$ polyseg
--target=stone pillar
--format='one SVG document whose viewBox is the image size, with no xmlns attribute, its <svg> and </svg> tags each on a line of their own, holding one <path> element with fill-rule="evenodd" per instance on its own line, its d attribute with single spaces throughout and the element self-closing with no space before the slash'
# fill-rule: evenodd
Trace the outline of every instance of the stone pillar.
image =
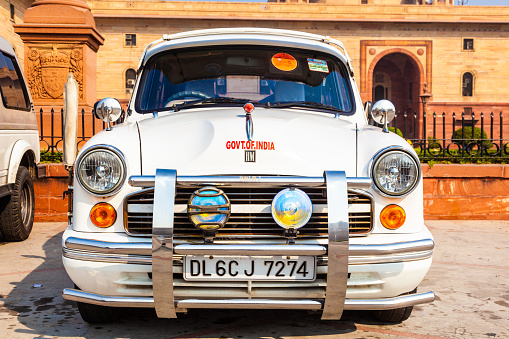
<svg viewBox="0 0 509 339">
<path fill-rule="evenodd" d="M 96 75 L 97 69 L 96 54 L 100 46 L 104 43 L 104 39 L 96 29 L 94 18 L 85 0 L 36 0 L 31 7 L 26 10 L 23 23 L 14 26 L 15 32 L 21 36 L 25 46 L 25 73 L 36 108 L 54 107 L 59 109 L 63 103 L 63 87 L 70 71 L 72 72 L 79 86 L 79 107 L 91 108 L 96 100 Z"/>
</svg>

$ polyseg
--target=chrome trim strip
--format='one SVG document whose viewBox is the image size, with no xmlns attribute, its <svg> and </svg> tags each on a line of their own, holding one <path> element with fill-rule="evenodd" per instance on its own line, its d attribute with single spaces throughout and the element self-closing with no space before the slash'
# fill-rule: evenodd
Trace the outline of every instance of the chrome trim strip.
<svg viewBox="0 0 509 339">
<path fill-rule="evenodd" d="M 96 240 L 76 238 L 77 237 L 68 237 L 65 241 L 65 248 L 77 250 L 81 250 L 92 251 L 105 254 L 120 254 L 143 255 L 151 255 L 152 249 L 151 243 L 145 242 L 146 243 L 138 242 L 134 243 L 130 242 L 111 242 Z"/>
<path fill-rule="evenodd" d="M 345 172 L 333 171 L 326 171 L 324 175 L 327 183 L 328 226 L 328 264 L 327 279 L 326 296 L 323 309 L 322 320 L 339 320 L 342 314 L 346 296 L 348 272 L 349 236 L 348 194 L 347 181 Z"/>
<path fill-rule="evenodd" d="M 293 309 L 308 310 L 319 310 L 323 307 L 321 301 L 309 300 L 284 300 L 262 299 L 237 299 L 215 300 L 186 299 L 177 302 L 177 307 L 180 309 L 253 309 L 270 309 L 289 310 Z"/>
<path fill-rule="evenodd" d="M 107 296 L 85 292 L 78 290 L 66 288 L 63 291 L 62 295 L 65 300 L 80 302 L 98 305 L 102 306 L 117 307 L 129 307 L 150 308 L 154 308 L 154 297 L 127 297 Z"/>
<path fill-rule="evenodd" d="M 321 309 L 321 302 L 314 300 L 277 300 L 255 299 L 212 300 L 204 300 L 192 299 L 177 301 L 177 306 L 184 308 L 258 308 L 269 309 L 273 308 L 284 309 Z M 435 297 L 434 292 L 426 292 L 426 293 L 406 295 L 393 298 L 373 299 L 345 299 L 344 310 L 380 310 L 393 309 L 417 305 L 434 301 Z M 68 300 L 112 307 L 130 307 L 153 308 L 155 303 L 153 297 L 130 297 L 108 296 L 100 295 L 67 288 L 63 290 L 63 298 Z"/>
<path fill-rule="evenodd" d="M 67 248 L 63 248 L 63 257 L 71 259 L 78 260 L 97 262 L 128 264 L 152 265 L 151 256 L 118 254 L 106 254 L 98 252 L 93 252 L 74 250 Z M 374 256 L 349 256 L 349 265 L 385 264 L 423 260 L 428 259 L 432 257 L 432 251 L 422 251 L 424 252 L 398 254 L 394 255 Z M 294 252 L 286 252 L 282 255 L 314 255 L 306 252 L 302 253 L 294 254 Z M 326 265 L 329 260 L 325 257 L 320 257 L 319 259 L 322 265 Z M 182 265 L 182 262 L 174 258 L 174 265 Z M 227 255 L 239 255 L 236 253 L 227 253 Z M 244 254 L 248 256 L 253 254 Z M 277 256 L 282 254 L 273 254 Z M 213 254 L 219 255 L 217 252 Z"/>
<path fill-rule="evenodd" d="M 177 179 L 177 186 L 203 186 L 210 185 L 215 186 L 238 187 L 255 187 L 261 185 L 272 187 L 289 186 L 301 187 L 299 186 L 316 187 L 325 187 L 325 181 L 324 177 L 279 176 L 179 176 Z M 346 179 L 349 189 L 368 189 L 373 185 L 370 177 L 347 177 Z M 131 176 L 128 181 L 131 186 L 136 187 L 153 187 L 155 183 L 155 176 Z"/>
<path fill-rule="evenodd" d="M 130 264 L 140 260 L 140 264 L 151 263 L 150 257 L 145 260 L 142 256 L 150 256 L 152 252 L 151 243 L 144 242 L 128 243 L 110 242 L 70 237 L 65 240 L 64 257 L 80 260 L 92 261 L 126 263 L 121 261 L 129 259 Z M 386 263 L 402 262 L 429 259 L 432 255 L 434 244 L 432 239 L 421 240 L 389 244 L 369 245 L 359 245 L 349 244 L 349 265 Z M 273 253 L 277 255 L 325 255 L 325 247 L 321 245 L 308 245 L 296 244 L 292 245 L 274 244 L 257 245 L 253 244 L 215 244 L 211 245 L 197 244 L 181 244 L 175 246 L 175 253 L 182 254 L 210 254 L 214 254 L 249 255 L 262 254 L 257 251 L 264 251 L 263 254 Z M 292 252 L 288 252 L 291 246 Z"/>
<path fill-rule="evenodd" d="M 349 256 L 349 265 L 354 265 L 377 264 L 385 264 L 403 262 L 422 260 L 428 259 L 432 257 L 432 251 L 423 251 L 425 252 L 409 253 L 392 255 L 376 256 Z"/>
<path fill-rule="evenodd" d="M 420 304 L 433 302 L 435 300 L 435 296 L 433 292 L 425 292 L 427 293 L 405 295 L 393 298 L 379 299 L 347 299 L 345 303 L 345 310 L 381 310 L 401 308 Z"/>
<path fill-rule="evenodd" d="M 271 213 L 271 204 L 233 204 L 231 207 L 231 214 L 250 213 Z M 125 212 L 134 213 L 152 213 L 153 208 L 153 204 L 132 204 L 125 208 L 124 207 Z M 350 203 L 348 207 L 348 213 L 372 213 L 371 203 L 355 204 Z M 326 204 L 313 204 L 312 209 L 312 213 L 327 213 L 328 209 Z M 187 213 L 188 205 L 186 204 L 176 204 L 174 208 L 174 213 Z"/>
<path fill-rule="evenodd" d="M 99 262 L 114 263 L 127 264 L 150 265 L 152 264 L 152 258 L 149 256 L 142 256 L 134 255 L 118 254 L 116 255 L 112 254 L 108 255 L 96 252 L 89 252 L 77 250 L 73 250 L 68 248 L 63 248 L 63 257 L 70 259 L 86 261 Z"/>
<path fill-rule="evenodd" d="M 298 245 L 294 244 L 280 245 L 261 245 L 239 244 L 226 245 L 210 244 L 183 244 L 175 246 L 175 253 L 183 255 L 266 255 L 326 255 L 326 247 L 319 245 Z"/>
<path fill-rule="evenodd" d="M 395 254 L 412 252 L 429 251 L 433 250 L 434 246 L 434 241 L 431 239 L 425 239 L 416 241 L 402 242 L 389 244 L 367 245 L 350 245 L 350 256 L 359 256 L 382 255 Z"/>
<path fill-rule="evenodd" d="M 156 312 L 159 318 L 176 318 L 176 311 L 174 305 L 173 282 L 173 233 L 174 207 L 176 188 L 176 170 L 157 169 L 155 179 L 152 244 L 152 268 L 153 290 Z"/>
</svg>

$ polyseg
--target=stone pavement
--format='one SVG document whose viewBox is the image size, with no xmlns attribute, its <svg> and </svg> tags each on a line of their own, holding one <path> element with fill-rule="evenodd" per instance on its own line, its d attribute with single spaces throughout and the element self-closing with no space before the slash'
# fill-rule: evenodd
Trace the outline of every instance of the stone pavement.
<svg viewBox="0 0 509 339">
<path fill-rule="evenodd" d="M 402 324 L 385 325 L 374 322 L 369 316 L 369 312 L 345 312 L 342 321 L 320 321 L 319 315 L 296 311 L 193 310 L 175 320 L 158 319 L 153 310 L 120 310 L 124 316 L 116 324 L 90 325 L 82 321 L 74 304 L 62 299 L 61 292 L 64 287 L 72 287 L 72 283 L 66 274 L 61 262 L 61 234 L 66 227 L 65 223 L 37 223 L 30 238 L 22 243 L 0 243 L 0 338 L 279 338 L 413 338 L 424 339 L 447 338 L 509 338 L 509 221 L 426 221 L 435 238 L 436 244 L 433 266 L 418 290 L 423 291 L 433 290 L 438 297 L 434 303 L 415 307 L 411 318 Z"/>
</svg>

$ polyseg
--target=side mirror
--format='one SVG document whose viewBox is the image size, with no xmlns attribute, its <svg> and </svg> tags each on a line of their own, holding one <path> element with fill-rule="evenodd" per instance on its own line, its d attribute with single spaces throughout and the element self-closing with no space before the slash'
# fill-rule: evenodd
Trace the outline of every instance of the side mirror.
<svg viewBox="0 0 509 339">
<path fill-rule="evenodd" d="M 372 107 L 373 105 L 371 101 L 366 101 L 364 105 L 364 111 L 367 118 L 369 120 L 372 111 Z"/>
<path fill-rule="evenodd" d="M 107 126 L 106 130 L 109 131 L 111 130 L 111 122 L 118 120 L 122 113 L 122 109 L 119 101 L 113 98 L 106 98 L 99 101 L 94 104 L 94 114 L 97 118 L 106 122 Z"/>
<path fill-rule="evenodd" d="M 372 108 L 371 115 L 374 121 L 380 124 L 384 124 L 383 132 L 387 133 L 389 132 L 388 128 L 388 124 L 395 118 L 395 107 L 390 101 L 386 100 L 380 100 L 375 103 Z"/>
</svg>

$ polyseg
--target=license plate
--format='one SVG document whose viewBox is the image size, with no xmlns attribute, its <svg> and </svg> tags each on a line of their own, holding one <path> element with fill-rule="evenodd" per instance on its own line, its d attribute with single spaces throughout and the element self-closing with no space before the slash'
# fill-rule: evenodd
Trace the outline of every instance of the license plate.
<svg viewBox="0 0 509 339">
<path fill-rule="evenodd" d="M 201 281 L 207 280 L 226 281 L 244 281 L 248 280 L 267 281 L 314 281 L 316 276 L 315 272 L 316 262 L 316 257 L 312 256 L 219 256 L 189 255 L 184 257 L 184 279 L 190 281 L 190 280 Z"/>
</svg>

